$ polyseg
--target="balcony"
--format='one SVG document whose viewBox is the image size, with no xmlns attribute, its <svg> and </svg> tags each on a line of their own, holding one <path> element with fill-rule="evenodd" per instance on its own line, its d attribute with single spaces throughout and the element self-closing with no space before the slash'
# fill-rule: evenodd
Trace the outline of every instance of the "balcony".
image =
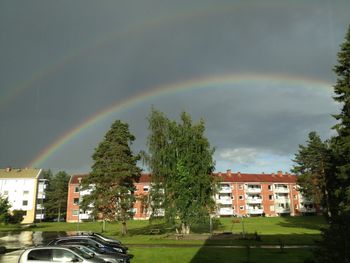
<svg viewBox="0 0 350 263">
<path fill-rule="evenodd" d="M 37 196 L 37 199 L 45 199 L 46 198 L 45 193 L 41 193 L 39 192 Z"/>
<path fill-rule="evenodd" d="M 314 208 L 309 208 L 303 207 L 298 210 L 302 213 L 316 213 L 316 209 Z"/>
<path fill-rule="evenodd" d="M 232 190 L 230 186 L 220 186 L 219 189 L 219 193 L 232 193 Z"/>
<path fill-rule="evenodd" d="M 247 204 L 261 204 L 262 202 L 262 198 L 247 198 L 246 200 Z"/>
<path fill-rule="evenodd" d="M 275 193 L 289 193 L 289 188 L 287 187 L 283 187 L 279 186 L 281 187 L 275 187 L 274 190 Z"/>
<path fill-rule="evenodd" d="M 278 207 L 276 208 L 276 212 L 281 214 L 286 213 L 290 213 L 290 208 L 286 208 Z"/>
<path fill-rule="evenodd" d="M 220 204 L 228 205 L 232 205 L 232 199 L 230 198 L 219 198 L 218 200 L 217 198 L 217 203 Z"/>
<path fill-rule="evenodd" d="M 261 193 L 261 188 L 259 187 L 260 188 L 254 187 L 247 187 L 246 189 L 246 193 L 254 194 L 259 193 Z"/>
<path fill-rule="evenodd" d="M 224 215 L 230 216 L 228 215 L 233 215 L 234 213 L 233 209 L 231 208 L 220 208 L 219 211 L 219 215 L 226 216 Z"/>
<path fill-rule="evenodd" d="M 275 201 L 277 203 L 290 203 L 290 199 L 288 198 L 276 198 Z"/>
<path fill-rule="evenodd" d="M 255 215 L 258 214 L 263 214 L 264 212 L 264 210 L 260 208 L 259 209 L 255 209 L 249 208 L 248 210 L 248 214 L 254 215 L 255 213 Z"/>
</svg>

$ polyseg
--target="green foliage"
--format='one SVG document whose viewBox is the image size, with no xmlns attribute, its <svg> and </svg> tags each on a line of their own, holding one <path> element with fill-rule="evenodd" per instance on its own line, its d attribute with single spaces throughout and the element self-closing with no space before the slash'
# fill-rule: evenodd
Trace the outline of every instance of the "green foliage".
<svg viewBox="0 0 350 263">
<path fill-rule="evenodd" d="M 316 132 L 310 132 L 308 136 L 307 146 L 299 145 L 299 152 L 295 156 L 294 162 L 296 163 L 291 171 L 297 175 L 298 175 L 298 184 L 303 195 L 312 200 L 318 205 L 322 205 L 329 213 L 329 194 L 326 185 L 326 181 L 332 169 L 331 160 L 331 153 L 328 144 L 320 139 Z"/>
<path fill-rule="evenodd" d="M 350 26 L 344 41 L 338 54 L 338 65 L 335 66 L 334 70 L 338 77 L 334 90 L 336 95 L 334 99 L 341 104 L 342 108 L 340 113 L 334 116 L 338 121 L 334 128 L 338 134 L 331 139 L 332 161 L 334 168 L 331 175 L 327 177 L 326 185 L 329 192 L 329 197 L 332 216 L 329 228 L 323 231 L 323 237 L 322 241 L 319 245 L 315 256 L 318 262 L 325 262 L 329 263 L 342 262 L 350 263 L 350 183 Z"/>
<path fill-rule="evenodd" d="M 333 87 L 336 94 L 335 100 L 343 105 L 340 114 L 334 116 L 339 121 L 335 128 L 338 134 L 338 135 L 333 138 L 332 143 L 332 147 L 334 151 L 336 162 L 336 171 L 335 176 L 338 183 L 335 186 L 335 198 L 337 198 L 339 202 L 339 210 L 350 212 L 350 27 L 349 28 L 345 40 L 341 46 L 341 50 L 338 54 L 338 65 L 335 66 L 334 70 L 338 77 L 336 85 Z"/>
<path fill-rule="evenodd" d="M 9 218 L 9 219 L 8 223 L 13 224 L 18 224 L 22 222 L 23 218 L 26 213 L 25 211 L 21 210 L 14 210 L 13 209 L 12 214 Z"/>
<path fill-rule="evenodd" d="M 214 162 L 212 157 L 215 150 L 210 147 L 209 141 L 204 135 L 205 127 L 203 119 L 198 124 L 193 124 L 190 116 L 185 112 L 181 114 L 181 122 L 170 121 L 164 114 L 152 108 L 149 120 L 149 126 L 150 134 L 148 138 L 148 150 L 149 154 L 145 159 L 152 172 L 152 182 L 151 201 L 155 200 L 158 202 L 153 202 L 153 211 L 160 207 L 155 204 L 162 204 L 165 211 L 165 215 L 168 222 L 175 222 L 175 218 L 179 217 L 184 231 L 188 232 L 191 225 L 196 222 L 206 219 L 213 210 L 215 204 L 212 198 L 214 193 L 214 180 L 211 175 L 214 169 Z M 164 195 L 159 195 L 161 189 L 164 191 Z"/>
<path fill-rule="evenodd" d="M 1 195 L 0 198 L 0 223 L 4 223 L 5 224 L 9 223 L 11 215 L 9 214 L 9 210 L 11 207 L 11 205 L 10 205 L 7 197 L 5 198 L 4 199 Z"/>
<path fill-rule="evenodd" d="M 99 216 L 104 220 L 119 220 L 124 223 L 133 216 L 132 210 L 135 199 L 133 192 L 135 191 L 134 182 L 138 182 L 141 171 L 137 164 L 139 156 L 134 156 L 130 147 L 135 138 L 129 131 L 129 125 L 118 120 L 112 124 L 110 131 L 108 131 L 103 140 L 95 150 L 93 157 L 94 162 L 91 173 L 83 181 L 83 189 L 90 189 L 92 194 L 84 196 L 82 207 L 87 208 L 88 204 L 93 204 L 93 213 Z"/>
<path fill-rule="evenodd" d="M 46 196 L 43 203 L 45 211 L 45 216 L 48 220 L 65 218 L 67 207 L 68 184 L 70 177 L 66 172 L 62 171 L 58 172 L 55 176 L 52 175 L 51 171 L 47 171 L 44 175 L 44 177 L 47 181 L 45 192 Z"/>
</svg>

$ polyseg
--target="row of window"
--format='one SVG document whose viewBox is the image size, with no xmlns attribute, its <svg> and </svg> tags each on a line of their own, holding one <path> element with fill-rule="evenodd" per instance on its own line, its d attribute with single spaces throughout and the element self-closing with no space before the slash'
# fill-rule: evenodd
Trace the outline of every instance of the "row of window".
<svg viewBox="0 0 350 263">
<path fill-rule="evenodd" d="M 289 197 L 287 196 L 275 195 L 275 198 L 273 195 L 269 195 L 269 200 L 288 199 Z M 224 199 L 231 198 L 233 200 L 234 200 L 234 196 L 221 194 L 219 196 L 219 201 L 220 199 Z M 262 201 L 262 196 L 254 196 L 250 198 L 246 198 L 249 200 L 255 199 L 259 200 L 260 198 Z M 243 195 L 239 195 L 239 200 L 244 200 L 244 196 Z M 297 195 L 293 195 L 293 197 L 296 201 L 298 198 L 298 196 Z"/>
</svg>

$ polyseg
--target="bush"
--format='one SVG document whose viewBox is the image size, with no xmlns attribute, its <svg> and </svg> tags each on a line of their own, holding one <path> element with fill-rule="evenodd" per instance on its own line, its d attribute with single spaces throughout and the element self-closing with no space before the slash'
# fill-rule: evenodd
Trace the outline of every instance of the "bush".
<svg viewBox="0 0 350 263">
<path fill-rule="evenodd" d="M 6 212 L 6 213 L 1 214 L 0 217 L 0 223 L 3 224 L 8 224 L 10 221 L 11 216 L 10 214 Z"/>
<path fill-rule="evenodd" d="M 17 224 L 21 223 L 26 212 L 22 210 L 14 210 L 12 213 L 12 215 L 10 217 L 9 223 L 12 224 Z"/>
</svg>

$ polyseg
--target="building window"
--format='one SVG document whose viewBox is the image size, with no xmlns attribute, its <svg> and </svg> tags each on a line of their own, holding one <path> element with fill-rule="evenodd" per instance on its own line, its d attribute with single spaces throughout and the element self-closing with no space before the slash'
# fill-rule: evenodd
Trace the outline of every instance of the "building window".
<svg viewBox="0 0 350 263">
<path fill-rule="evenodd" d="M 243 200 L 243 196 L 241 194 L 239 197 L 239 200 Z"/>
<path fill-rule="evenodd" d="M 268 190 L 272 190 L 272 186 L 270 185 L 268 185 Z"/>
<path fill-rule="evenodd" d="M 233 205 L 232 209 L 235 210 L 235 205 Z"/>
<path fill-rule="evenodd" d="M 239 190 L 243 190 L 243 185 L 241 183 L 239 186 Z"/>
<path fill-rule="evenodd" d="M 244 206 L 240 206 L 240 210 L 244 210 Z"/>
<path fill-rule="evenodd" d="M 7 196 L 8 195 L 8 191 L 4 191 L 4 195 Z"/>
<path fill-rule="evenodd" d="M 294 199 L 297 200 L 297 195 L 294 195 Z"/>
<path fill-rule="evenodd" d="M 75 186 L 74 191 L 76 193 L 80 192 L 79 191 L 79 186 Z"/>
<path fill-rule="evenodd" d="M 23 195 L 25 195 L 29 194 L 29 191 L 23 191 Z"/>
<path fill-rule="evenodd" d="M 78 216 L 79 214 L 79 210 L 73 210 L 72 213 L 73 216 Z"/>
<path fill-rule="evenodd" d="M 74 198 L 73 203 L 75 205 L 79 205 L 79 198 Z"/>
<path fill-rule="evenodd" d="M 274 211 L 275 210 L 274 207 L 275 209 L 274 205 L 271 205 L 270 207 L 270 211 Z"/>
<path fill-rule="evenodd" d="M 28 204 L 28 200 L 23 200 L 22 204 L 23 206 L 27 206 Z"/>
<path fill-rule="evenodd" d="M 269 200 L 273 200 L 273 195 L 269 195 Z"/>
<path fill-rule="evenodd" d="M 143 189 L 144 192 L 148 192 L 149 191 L 149 187 L 148 186 L 144 186 Z"/>
</svg>

